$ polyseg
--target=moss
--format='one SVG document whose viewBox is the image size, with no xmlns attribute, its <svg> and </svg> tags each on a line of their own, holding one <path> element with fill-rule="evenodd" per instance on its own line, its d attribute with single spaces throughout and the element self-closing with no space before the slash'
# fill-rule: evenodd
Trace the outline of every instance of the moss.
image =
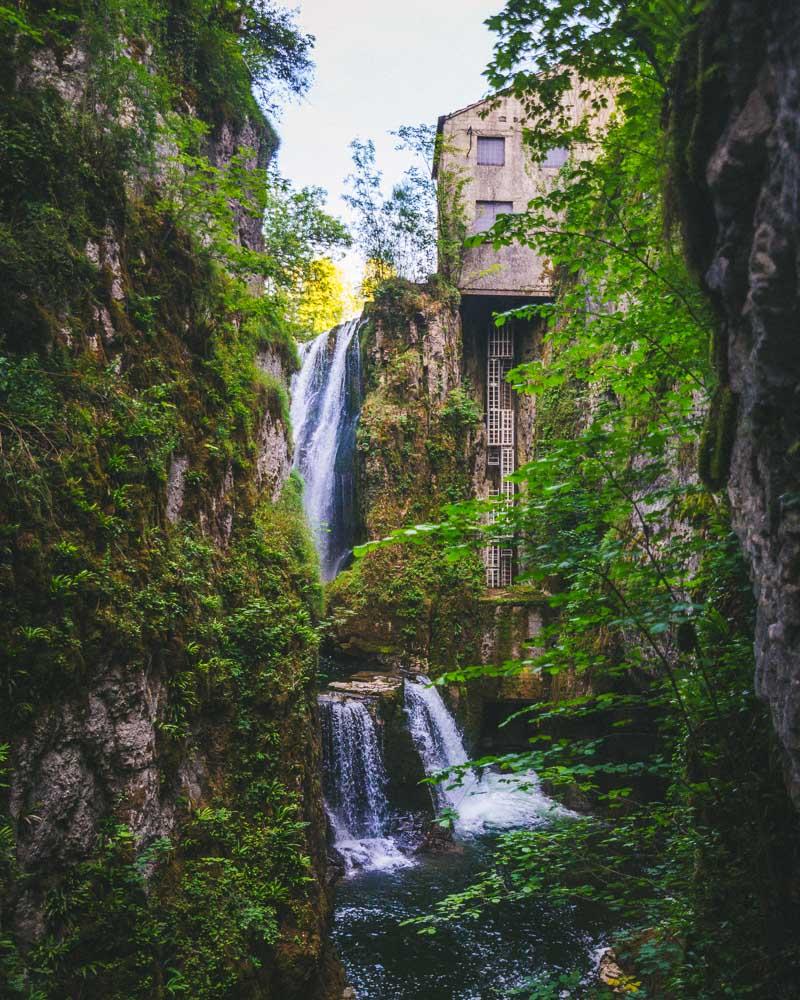
<svg viewBox="0 0 800 1000">
<path fill-rule="evenodd" d="M 564 386 L 548 388 L 536 396 L 535 436 L 537 449 L 559 439 L 576 437 L 580 431 L 585 412 L 581 404 L 585 385 L 574 381 Z"/>
<path fill-rule="evenodd" d="M 365 394 L 357 434 L 359 512 L 368 538 L 377 538 L 400 526 L 437 519 L 443 505 L 472 496 L 472 462 L 480 415 L 470 385 L 457 380 L 462 345 L 457 292 L 444 283 L 414 284 L 397 278 L 381 285 L 367 311 L 361 338 Z M 478 601 L 484 592 L 485 574 L 477 554 L 452 563 L 440 544 L 428 540 L 425 544 L 372 550 L 327 587 L 327 610 L 333 644 L 351 660 L 366 656 L 390 663 L 417 661 L 433 674 L 479 661 L 483 636 L 492 617 Z"/>
<path fill-rule="evenodd" d="M 484 570 L 479 558 L 473 557 L 455 562 L 448 559 L 441 546 L 432 541 L 416 546 L 386 548 L 371 551 L 329 585 L 326 591 L 328 620 L 332 623 L 332 637 L 339 649 L 354 657 L 372 654 L 422 661 L 433 675 L 479 661 L 482 638 L 492 616 L 478 601 L 484 591 Z"/>
<path fill-rule="evenodd" d="M 0 783 L 0 837 L 13 848 L 0 856 L 0 970 L 8 995 L 132 998 L 182 993 L 199 998 L 305 995 L 323 949 L 321 808 L 313 699 L 322 601 L 316 558 L 303 521 L 300 481 L 291 476 L 274 505 L 257 489 L 258 432 L 267 411 L 288 423 L 286 388 L 256 366 L 257 352 L 267 346 L 290 364 L 297 360 L 279 302 L 250 297 L 245 280 L 227 273 L 166 203 L 152 176 L 154 145 L 147 118 L 187 107 L 168 81 L 186 88 L 214 121 L 242 122 L 252 112 L 265 156 L 271 143 L 243 77 L 216 103 L 228 68 L 219 63 L 216 83 L 180 71 L 212 9 L 203 3 L 169 8 L 147 4 L 72 8 L 81 23 L 58 21 L 71 10 L 29 6 L 25 11 L 58 37 L 57 59 L 80 31 L 90 58 L 90 98 L 73 104 L 30 81 L 25 68 L 34 43 L 2 49 L 13 65 L 0 114 L 0 266 L 4 299 L 0 317 L 0 641 L 3 647 L 0 731 L 14 749 L 47 722 L 56 734 L 64 704 L 83 704 L 111 670 L 126 680 L 147 677 L 159 686 L 154 764 L 159 769 L 162 801 L 176 816 L 171 838 L 138 845 L 126 824 L 141 804 L 125 795 L 107 803 L 102 829 L 83 857 L 25 872 L 15 862 L 6 784 Z M 14 943 L 13 913 L 24 893 L 43 908 L 44 934 L 25 954 Z M 173 455 L 188 459 L 183 504 L 177 524 L 166 518 L 166 484 Z M 134 85 L 147 91 L 137 127 L 124 127 L 111 112 Z M 115 52 L 119 38 L 132 38 L 132 21 L 143 18 L 134 49 L 152 42 L 152 69 Z M 195 763 L 199 774 L 194 802 L 178 795 Z M 110 25 L 106 39 L 92 35 L 100 23 Z M 236 60 L 235 25 L 227 34 Z"/>
<path fill-rule="evenodd" d="M 471 495 L 471 449 L 479 415 L 466 385 L 449 385 L 446 395 L 428 384 L 438 367 L 457 365 L 461 341 L 456 299 L 448 288 L 437 285 L 417 285 L 398 279 L 383 284 L 368 308 L 361 341 L 365 393 L 357 435 L 361 516 L 368 537 L 375 538 L 402 524 L 434 518 L 442 503 L 465 499 Z M 428 357 L 428 340 L 433 335 L 452 357 Z"/>
<path fill-rule="evenodd" d="M 702 482 L 713 492 L 723 489 L 729 476 L 732 450 L 735 439 L 738 404 L 738 398 L 728 386 L 719 386 L 713 396 L 701 437 L 698 456 L 698 473 Z"/>
<path fill-rule="evenodd" d="M 742 101 L 745 93 L 732 93 L 725 67 L 731 65 L 739 67 L 741 77 L 755 79 L 764 62 L 765 37 L 762 14 L 756 7 L 737 11 L 737 25 L 728 24 L 729 10 L 727 2 L 713 2 L 706 5 L 684 36 L 672 69 L 668 126 L 670 157 L 666 204 L 669 225 L 675 217 L 680 225 L 688 266 L 701 284 L 712 258 L 717 229 L 711 200 L 707 194 L 706 169 L 718 141 L 729 119 L 732 106 Z"/>
</svg>

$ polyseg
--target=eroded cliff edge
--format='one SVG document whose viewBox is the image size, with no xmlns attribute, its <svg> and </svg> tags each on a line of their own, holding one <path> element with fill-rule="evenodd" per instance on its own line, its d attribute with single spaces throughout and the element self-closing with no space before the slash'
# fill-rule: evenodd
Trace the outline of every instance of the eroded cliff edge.
<svg viewBox="0 0 800 1000">
<path fill-rule="evenodd" d="M 756 688 L 768 704 L 785 756 L 788 786 L 796 804 L 800 803 L 800 516 L 800 287 L 800 9 L 789 0 L 767 4 L 729 0 L 711 3 L 685 43 L 674 81 L 675 188 L 690 260 L 718 313 L 718 331 L 714 348 L 720 383 L 705 437 L 701 469 L 712 488 L 728 487 L 736 529 L 750 564 L 758 605 L 756 632 Z"/>
</svg>

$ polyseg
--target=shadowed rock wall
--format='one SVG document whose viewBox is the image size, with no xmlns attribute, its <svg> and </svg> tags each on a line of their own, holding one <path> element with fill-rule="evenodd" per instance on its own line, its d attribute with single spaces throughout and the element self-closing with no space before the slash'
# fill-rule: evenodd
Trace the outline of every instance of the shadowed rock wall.
<svg viewBox="0 0 800 1000">
<path fill-rule="evenodd" d="M 717 0 L 709 5 L 684 47 L 676 71 L 672 128 L 675 147 L 675 185 L 689 258 L 718 313 L 718 331 L 713 349 L 721 384 L 712 407 L 701 457 L 701 473 L 712 488 L 727 486 L 733 509 L 734 523 L 751 568 L 758 607 L 755 650 L 757 691 L 769 704 L 774 725 L 785 754 L 788 787 L 796 803 L 800 805 L 800 293 L 800 8 L 794 0 L 755 4 L 749 0 Z"/>
</svg>

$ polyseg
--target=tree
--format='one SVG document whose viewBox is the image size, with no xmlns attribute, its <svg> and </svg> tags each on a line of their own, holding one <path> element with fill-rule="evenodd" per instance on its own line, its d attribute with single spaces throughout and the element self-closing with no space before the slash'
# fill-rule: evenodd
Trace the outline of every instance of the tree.
<svg viewBox="0 0 800 1000">
<path fill-rule="evenodd" d="M 283 95 L 300 96 L 309 89 L 313 65 L 310 55 L 314 42 L 314 36 L 300 32 L 294 22 L 294 13 L 271 0 L 250 0 L 241 5 L 242 24 L 239 44 L 242 56 L 251 74 L 254 87 L 265 109 L 274 112 L 277 99 Z"/>
<path fill-rule="evenodd" d="M 369 258 L 365 263 L 360 286 L 360 294 L 366 300 L 372 299 L 377 289 L 385 282 L 397 276 L 396 272 L 391 264 L 374 258 Z"/>
<path fill-rule="evenodd" d="M 360 311 L 361 303 L 339 267 L 328 256 L 312 261 L 307 272 L 298 284 L 292 297 L 294 322 L 304 334 L 320 334 Z"/>
<path fill-rule="evenodd" d="M 494 865 L 470 891 L 447 898 L 418 923 L 424 932 L 485 906 L 543 894 L 560 906 L 585 898 L 606 909 L 608 924 L 627 927 L 615 944 L 636 974 L 625 986 L 626 996 L 792 997 L 800 965 L 797 945 L 798 907 L 783 871 L 796 875 L 796 820 L 771 764 L 769 723 L 752 690 L 752 600 L 724 498 L 708 492 L 693 469 L 716 380 L 707 352 L 712 320 L 684 263 L 680 239 L 665 223 L 670 138 L 661 130 L 670 69 L 697 4 L 667 0 L 609 3 L 602 0 L 511 0 L 489 24 L 500 34 L 488 79 L 518 96 L 527 110 L 526 137 L 532 156 L 589 139 L 590 116 L 575 122 L 561 100 L 577 77 L 598 108 L 613 91 L 615 111 L 588 159 L 575 158 L 562 169 L 553 187 L 473 241 L 529 245 L 551 262 L 557 289 L 555 301 L 497 316 L 497 323 L 539 317 L 546 325 L 543 354 L 511 374 L 515 389 L 537 396 L 537 453 L 517 474 L 518 500 L 505 517 L 523 555 L 523 581 L 541 588 L 555 617 L 520 661 L 505 663 L 501 670 L 590 678 L 591 695 L 536 705 L 529 713 L 536 730 L 532 750 L 494 763 L 513 768 L 532 767 L 555 788 L 565 784 L 591 797 L 593 815 L 503 837 Z M 397 532 L 396 541 L 437 535 L 450 544 L 452 556 L 486 543 L 485 504 L 474 503 L 449 507 L 439 528 Z M 535 996 L 606 996 L 578 978 L 574 992 L 538 984 Z M 462 683 L 486 674 L 477 665 L 439 679 Z M 564 726 L 580 727 L 589 736 L 566 739 Z"/>
<path fill-rule="evenodd" d="M 344 198 L 355 212 L 358 243 L 366 259 L 372 262 L 374 275 L 398 276 L 415 281 L 425 281 L 437 268 L 449 280 L 456 282 L 460 272 L 460 257 L 466 232 L 465 217 L 461 197 L 463 182 L 457 172 L 449 169 L 440 172 L 438 186 L 434 179 L 433 170 L 441 145 L 441 138 L 430 125 L 403 126 L 394 134 L 399 140 L 397 149 L 412 153 L 416 160 L 386 198 L 382 190 L 382 173 L 376 167 L 374 142 L 355 139 L 351 144 L 355 170 L 347 179 L 351 192 Z"/>
</svg>

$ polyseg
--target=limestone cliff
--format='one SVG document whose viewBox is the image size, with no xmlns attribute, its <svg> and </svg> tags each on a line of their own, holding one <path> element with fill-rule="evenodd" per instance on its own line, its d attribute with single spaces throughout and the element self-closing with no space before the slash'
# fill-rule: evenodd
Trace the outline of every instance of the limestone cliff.
<svg viewBox="0 0 800 1000">
<path fill-rule="evenodd" d="M 380 538 L 397 528 L 434 519 L 443 503 L 470 497 L 476 444 L 480 432 L 480 412 L 462 381 L 462 345 L 457 293 L 443 285 L 420 286 L 394 280 L 383 287 L 368 308 L 361 333 L 364 396 L 357 437 L 357 468 L 360 517 L 368 541 Z M 383 665 L 416 661 L 423 668 L 468 662 L 480 646 L 481 622 L 476 600 L 483 588 L 483 574 L 478 560 L 447 564 L 440 546 L 433 544 L 376 550 L 343 574 L 329 587 L 329 604 L 339 648 L 352 655 L 377 657 Z"/>
<path fill-rule="evenodd" d="M 800 168 L 798 145 L 800 134 L 800 8 L 790 0 L 761 5 L 736 0 L 710 3 L 684 47 L 675 80 L 673 129 L 676 151 L 676 186 L 690 260 L 718 312 L 715 358 L 720 382 L 705 440 L 702 470 L 713 488 L 727 484 L 737 531 L 750 563 L 758 607 L 756 634 L 756 688 L 768 704 L 786 759 L 788 785 L 796 803 L 800 803 L 800 479 L 800 342 L 799 338 Z"/>
<path fill-rule="evenodd" d="M 3 175 L 0 179 L 0 412 L 0 580 L 3 654 L 0 729 L 7 753 L 0 817 L 0 964 L 5 996 L 153 997 L 181 992 L 194 997 L 323 997 L 339 975 L 326 946 L 325 844 L 314 695 L 321 590 L 291 467 L 285 384 L 296 357 L 276 304 L 258 296 L 248 266 L 263 247 L 260 220 L 246 198 L 237 199 L 227 227 L 228 187 L 215 202 L 215 185 L 264 167 L 276 148 L 275 134 L 256 106 L 235 56 L 238 22 L 201 3 L 120 9 L 111 3 L 57 12 L 36 3 L 2 42 Z M 227 259 L 214 242 L 217 231 L 230 243 Z"/>
</svg>

